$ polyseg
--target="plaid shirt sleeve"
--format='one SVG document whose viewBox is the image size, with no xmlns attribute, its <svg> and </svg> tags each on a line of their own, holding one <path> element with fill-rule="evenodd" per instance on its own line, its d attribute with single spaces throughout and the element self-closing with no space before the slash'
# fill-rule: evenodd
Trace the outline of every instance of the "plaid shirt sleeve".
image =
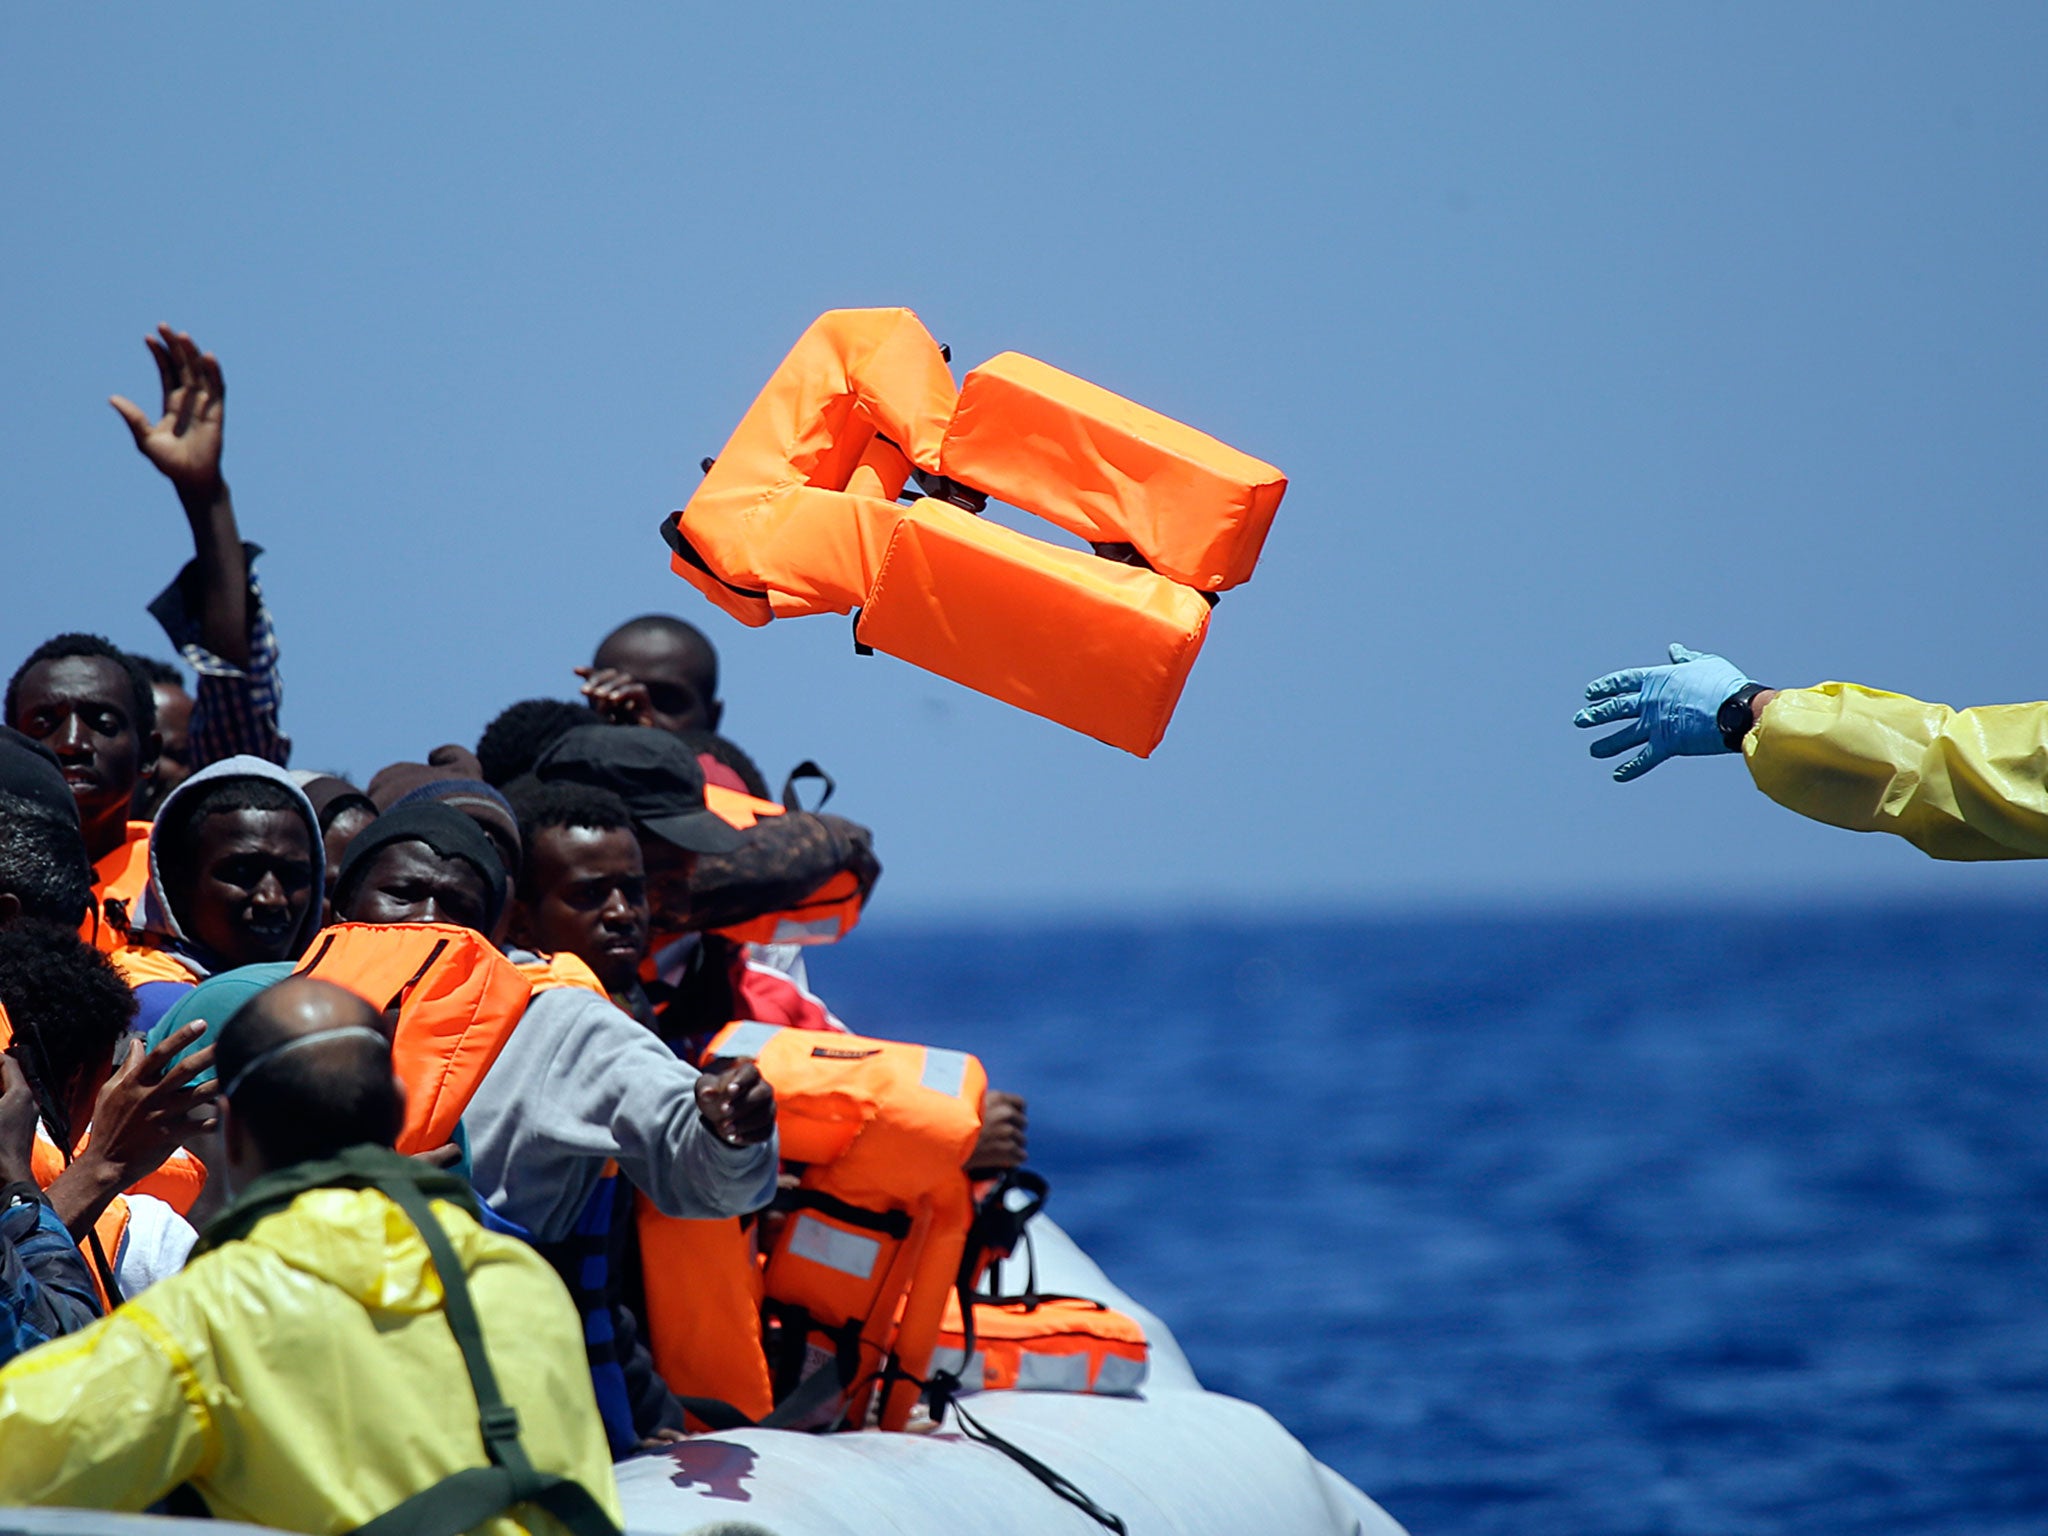
<svg viewBox="0 0 2048 1536">
<path fill-rule="evenodd" d="M 198 677 L 190 729 L 191 765 L 194 771 L 233 755 L 249 754 L 283 766 L 289 762 L 290 739 L 280 728 L 282 688 L 278 666 L 279 650 L 271 617 L 264 603 L 254 566 L 261 548 L 244 544 L 250 572 L 249 632 L 250 666 L 238 669 L 202 646 L 190 596 L 197 590 L 196 562 L 188 563 L 148 609 Z"/>
<path fill-rule="evenodd" d="M 47 1200 L 15 1206 L 0 1217 L 0 1362 L 58 1336 L 78 1331 L 99 1316 L 96 1292 L 79 1250 Z"/>
</svg>

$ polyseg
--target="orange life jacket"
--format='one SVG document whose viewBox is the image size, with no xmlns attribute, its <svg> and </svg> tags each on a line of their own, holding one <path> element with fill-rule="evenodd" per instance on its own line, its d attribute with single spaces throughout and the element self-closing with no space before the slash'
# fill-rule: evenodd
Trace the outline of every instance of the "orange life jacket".
<svg viewBox="0 0 2048 1536">
<path fill-rule="evenodd" d="M 884 1387 L 878 1420 L 882 1429 L 901 1429 L 921 1392 L 975 1212 L 964 1164 L 979 1138 L 987 1078 L 977 1058 L 956 1051 L 742 1021 L 719 1032 L 704 1059 L 751 1058 L 775 1091 L 782 1157 L 805 1166 L 763 1273 L 763 1313 L 775 1332 L 767 1352 L 777 1400 L 787 1399 L 820 1371 L 834 1372 L 837 1388 L 823 1399 L 823 1422 L 863 1424 L 878 1384 Z M 732 1399 L 724 1387 L 701 1395 Z M 656 1277 L 649 1267 L 650 1313 Z"/>
<path fill-rule="evenodd" d="M 193 985 L 199 978 L 172 953 L 153 944 L 123 942 L 106 952 L 108 960 L 131 990 L 151 982 L 179 982 Z"/>
<path fill-rule="evenodd" d="M 753 1227 L 740 1218 L 688 1219 L 666 1216 L 637 1191 L 635 1215 L 644 1300 L 643 1333 L 656 1371 L 676 1397 L 721 1400 L 755 1421 L 767 1416 L 775 1405 L 760 1327 L 765 1288 Z"/>
<path fill-rule="evenodd" d="M 346 987 L 382 1011 L 393 1026 L 393 1067 L 407 1091 L 406 1118 L 396 1149 L 409 1155 L 447 1145 L 467 1104 L 524 1013 L 533 983 L 482 935 L 457 925 L 341 923 L 325 928 L 293 974 L 315 976 Z"/>
<path fill-rule="evenodd" d="M 532 993 L 567 987 L 580 988 L 608 998 L 609 994 L 593 970 L 578 956 L 565 951 L 539 956 L 533 960 L 514 962 L 515 968 L 528 980 Z"/>
<path fill-rule="evenodd" d="M 78 1245 L 91 1276 L 103 1311 L 110 1310 L 116 1303 L 110 1291 L 108 1270 L 116 1263 L 129 1221 L 129 1209 L 126 1200 L 116 1194 L 96 1221 L 92 1232 L 99 1250 L 96 1254 L 91 1240 Z M 47 1190 L 70 1161 L 39 1124 L 31 1151 L 31 1175 L 38 1187 Z M 13 1041 L 13 1027 L 3 1004 L 0 1004 L 0 1052 L 6 1051 Z"/>
<path fill-rule="evenodd" d="M 741 622 L 858 609 L 856 641 L 1145 757 L 1158 745 L 1207 630 L 1210 596 L 1249 579 L 1287 483 L 1280 471 L 1187 426 L 1022 354 L 1005 353 L 969 373 L 957 391 L 944 354 L 909 309 L 831 310 L 807 330 L 753 402 L 685 508 L 664 524 L 674 571 Z M 991 494 L 1093 542 L 1095 554 L 1052 546 L 972 515 Z M 913 471 L 950 481 L 909 505 L 897 501 Z"/>
<path fill-rule="evenodd" d="M 80 928 L 80 939 L 110 953 L 125 944 L 149 883 L 149 855 L 152 824 L 145 821 L 129 821 L 122 845 L 94 864 L 93 910 L 88 912 Z"/>
<path fill-rule="evenodd" d="M 713 931 L 740 943 L 774 944 L 791 943 L 806 945 L 835 942 L 859 923 L 865 898 L 856 875 L 843 869 L 789 907 Z M 744 831 L 764 817 L 784 815 L 785 806 L 707 782 L 704 793 L 707 808 L 731 826 Z"/>
<path fill-rule="evenodd" d="M 973 1353 L 969 1356 L 958 1298 L 949 1295 L 933 1361 L 934 1368 L 951 1371 L 960 1378 L 961 1390 L 1047 1390 L 1127 1396 L 1137 1394 L 1148 1372 L 1148 1347 L 1142 1327 L 1136 1320 L 1101 1303 L 1074 1296 L 974 1297 Z"/>
</svg>

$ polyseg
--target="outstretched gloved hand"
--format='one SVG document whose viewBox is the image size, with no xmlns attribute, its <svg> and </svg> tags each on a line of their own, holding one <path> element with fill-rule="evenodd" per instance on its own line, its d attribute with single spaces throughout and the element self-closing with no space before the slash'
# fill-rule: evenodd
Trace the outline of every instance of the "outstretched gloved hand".
<svg viewBox="0 0 2048 1536">
<path fill-rule="evenodd" d="M 1604 675 L 1586 686 L 1587 706 L 1574 715 L 1575 726 L 1590 728 L 1625 720 L 1634 722 L 1621 731 L 1593 742 L 1589 751 L 1596 758 L 1610 758 L 1637 746 L 1643 749 L 1615 768 L 1613 778 L 1623 783 L 1641 776 L 1669 756 L 1721 754 L 1730 751 L 1715 718 L 1722 704 L 1752 681 L 1720 655 L 1694 652 L 1677 643 L 1669 646 L 1670 665 L 1627 669 Z"/>
</svg>

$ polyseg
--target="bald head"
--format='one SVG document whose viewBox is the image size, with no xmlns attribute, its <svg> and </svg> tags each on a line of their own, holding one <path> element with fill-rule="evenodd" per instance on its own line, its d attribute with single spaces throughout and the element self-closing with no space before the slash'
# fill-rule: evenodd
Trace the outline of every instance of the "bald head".
<svg viewBox="0 0 2048 1536">
<path fill-rule="evenodd" d="M 716 730 L 723 711 L 718 697 L 718 655 L 710 640 L 696 626 L 668 615 L 644 615 L 619 626 L 600 643 L 593 660 L 594 667 L 621 671 L 647 687 L 656 724 L 669 731 Z"/>
<path fill-rule="evenodd" d="M 392 1147 L 403 1121 L 403 1092 L 392 1072 L 389 1026 L 376 1008 L 350 991 L 319 979 L 292 977 L 256 995 L 230 1017 L 216 1043 L 216 1068 L 228 1095 L 228 1151 L 237 1186 L 273 1169 L 333 1156 L 348 1147 L 366 1143 Z"/>
</svg>

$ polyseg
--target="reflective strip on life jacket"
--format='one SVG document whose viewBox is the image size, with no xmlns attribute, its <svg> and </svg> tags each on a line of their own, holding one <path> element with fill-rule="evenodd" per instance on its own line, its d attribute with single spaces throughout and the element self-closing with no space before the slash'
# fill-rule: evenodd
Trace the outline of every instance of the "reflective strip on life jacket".
<svg viewBox="0 0 2048 1536">
<path fill-rule="evenodd" d="M 524 1013 L 533 984 L 482 935 L 457 925 L 340 923 L 324 929 L 294 973 L 334 981 L 367 1000 L 393 1024 L 393 1069 L 407 1089 L 406 1118 L 396 1149 L 411 1154 L 447 1145 L 465 1108 Z"/>
<path fill-rule="evenodd" d="M 939 348 L 908 309 L 831 310 L 810 326 L 752 403 L 687 505 L 664 526 L 675 571 L 742 622 L 859 609 L 857 641 L 1142 756 L 1158 744 L 1207 630 L 1204 598 L 1249 578 L 1287 483 L 1279 470 L 1180 423 L 1026 356 L 1007 352 L 972 372 L 957 392 Z M 969 500 L 992 493 L 1096 543 L 1095 554 L 1058 548 L 981 519 L 937 494 Z M 906 508 L 897 502 L 912 469 L 954 481 Z"/>
<path fill-rule="evenodd" d="M 963 1362 L 965 1339 L 957 1297 L 949 1299 L 933 1359 L 933 1368 L 957 1372 L 964 1390 L 1042 1390 L 1129 1396 L 1137 1394 L 1148 1374 L 1149 1350 L 1142 1327 L 1135 1319 L 1093 1301 L 1061 1296 L 975 1299 L 974 1304 L 975 1355 Z"/>
<path fill-rule="evenodd" d="M 857 1426 L 884 1372 L 888 1381 L 879 1420 L 883 1429 L 901 1429 L 921 1389 L 974 1216 L 965 1164 L 980 1134 L 987 1075 L 974 1056 L 915 1045 L 740 1022 L 721 1032 L 706 1050 L 706 1059 L 751 1058 L 776 1092 L 778 1133 L 784 1158 L 806 1165 L 797 1190 L 784 1201 L 793 1207 L 765 1267 L 765 1306 L 788 1333 L 777 1343 L 774 1375 L 779 1396 L 786 1396 L 818 1368 L 843 1370 L 837 1413 Z"/>
</svg>

